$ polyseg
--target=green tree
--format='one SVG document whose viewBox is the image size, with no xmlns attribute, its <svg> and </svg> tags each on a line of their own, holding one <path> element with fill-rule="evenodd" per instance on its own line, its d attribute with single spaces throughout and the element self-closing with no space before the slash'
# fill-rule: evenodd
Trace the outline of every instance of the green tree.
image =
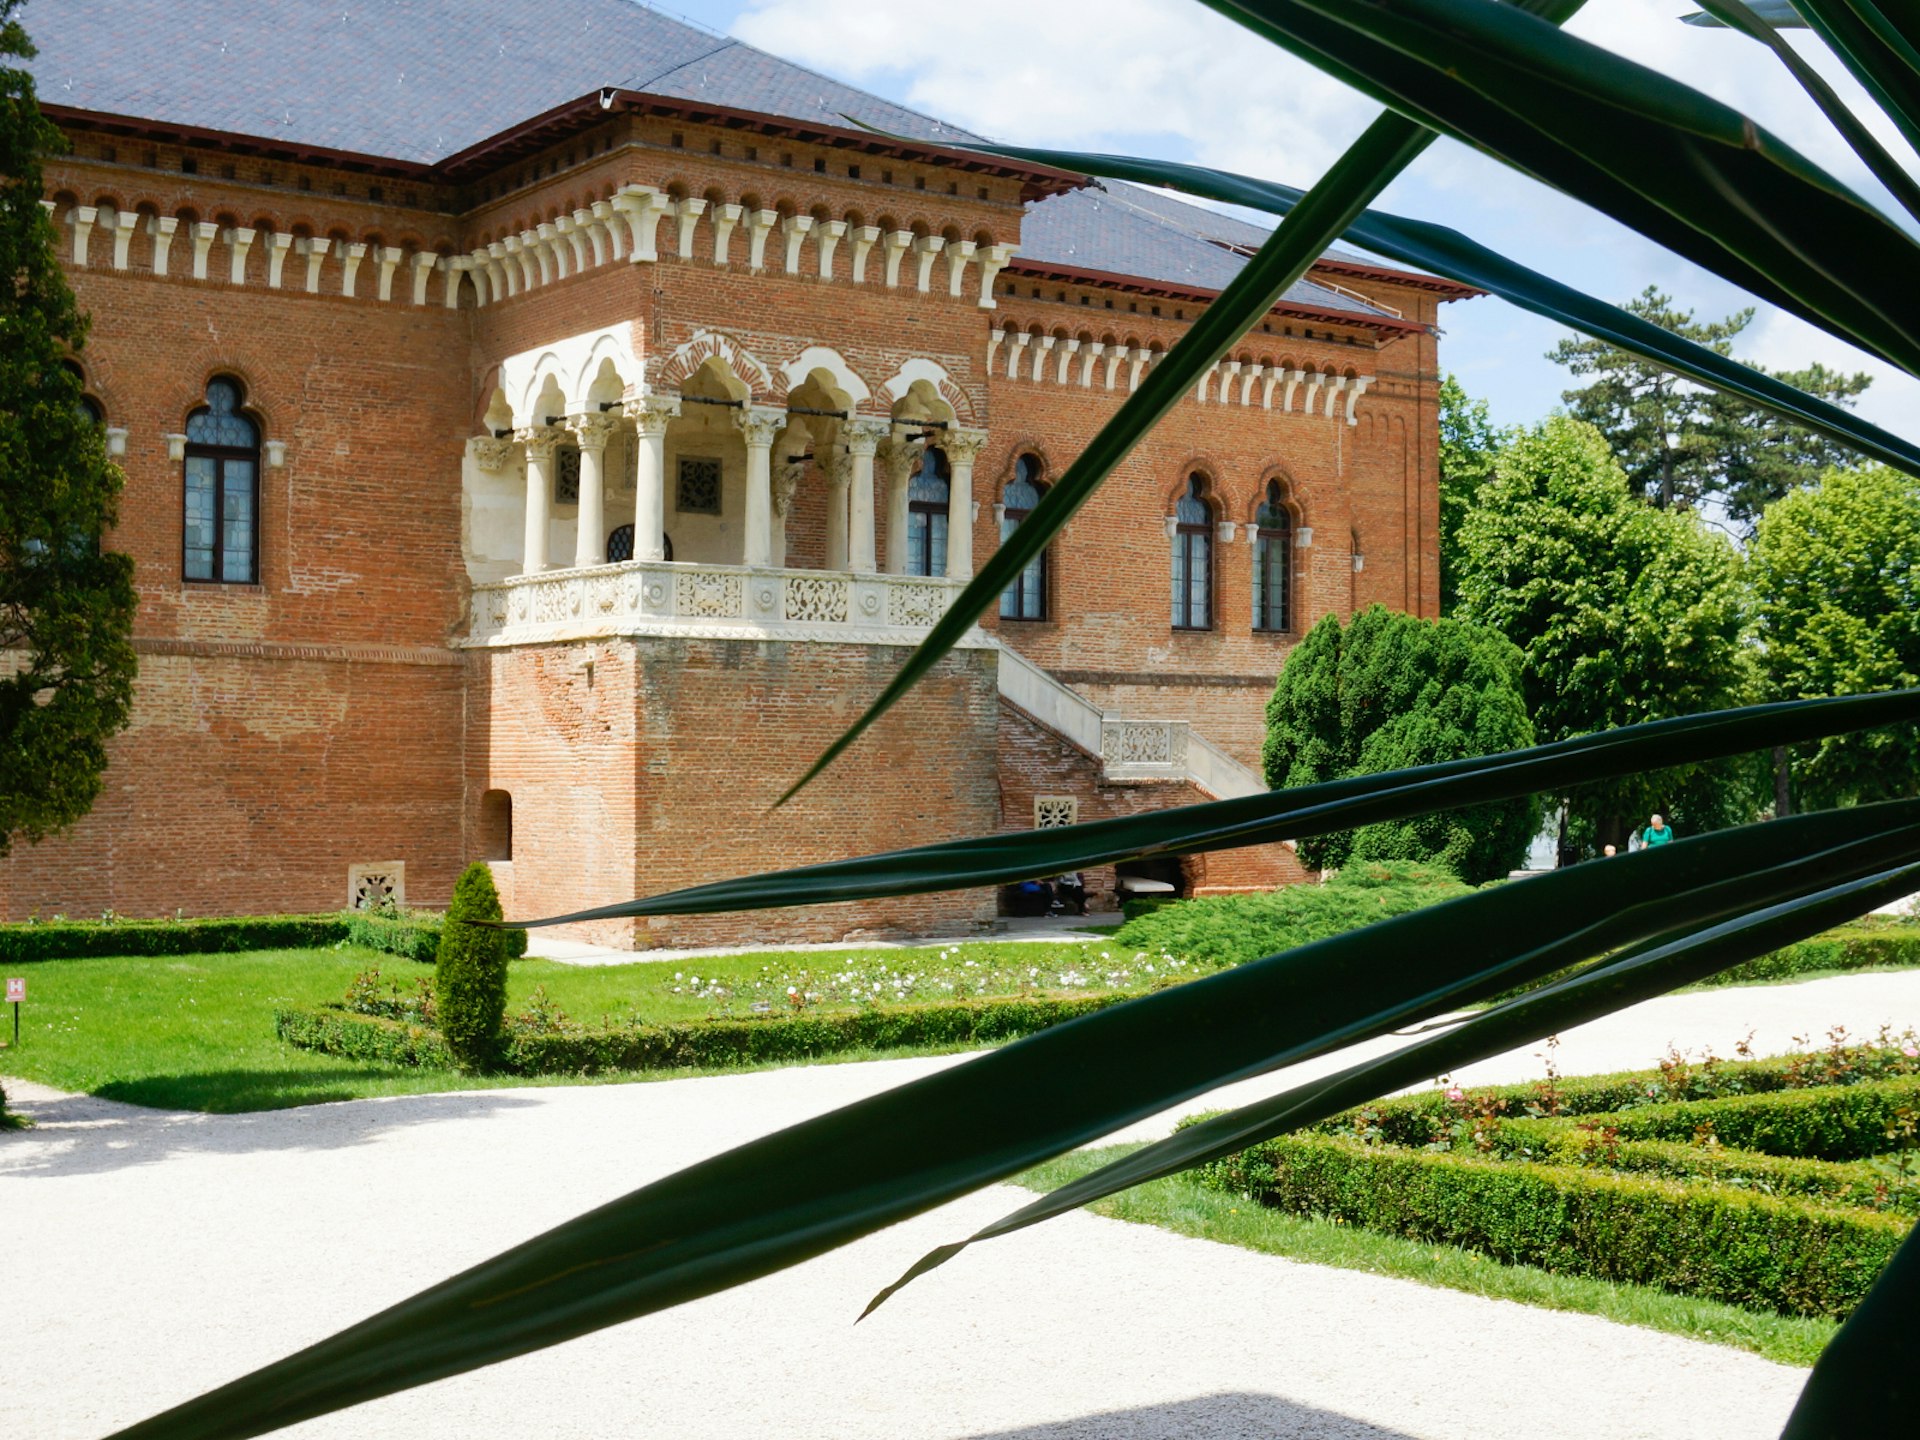
<svg viewBox="0 0 1920 1440">
<path fill-rule="evenodd" d="M 0 0 L 0 264 L 9 280 L 0 287 L 0 650 L 6 657 L 0 681 L 0 854 L 17 835 L 36 841 L 85 815 L 100 792 L 109 738 L 128 723 L 136 664 L 130 636 L 136 600 L 129 557 L 100 550 L 100 539 L 114 522 L 122 477 L 107 457 L 99 424 L 83 406 L 80 378 L 68 362 L 82 347 L 87 327 L 55 259 L 53 231 L 42 207 L 41 154 L 59 147 L 62 137 L 39 113 L 31 77 L 16 63 L 35 53 L 16 18 L 19 0 Z"/>
<path fill-rule="evenodd" d="M 1633 493 L 1666 508 L 1717 499 L 1736 524 L 1749 531 L 1766 504 L 1793 489 L 1813 483 L 1827 469 L 1855 463 L 1853 450 L 1792 424 L 1740 398 L 1710 390 L 1599 339 L 1585 338 L 1561 340 L 1546 357 L 1577 375 L 1594 377 L 1585 386 L 1562 392 L 1571 414 L 1602 432 L 1624 470 Z M 1751 307 L 1715 322 L 1698 322 L 1691 311 L 1677 310 L 1668 295 L 1652 285 L 1622 307 L 1630 313 L 1725 355 L 1755 316 Z M 1803 370 L 1766 372 L 1821 398 L 1848 405 L 1872 383 L 1869 374 L 1840 374 L 1816 363 Z"/>
<path fill-rule="evenodd" d="M 1831 472 L 1816 489 L 1789 494 L 1766 509 L 1750 551 L 1750 571 L 1768 691 L 1778 699 L 1867 692 L 1920 685 L 1920 480 L 1885 467 Z M 1794 753 L 1790 770 L 1801 799 L 1823 807 L 1920 793 L 1920 733 L 1909 727 L 1832 737 Z"/>
<path fill-rule="evenodd" d="M 1356 616 L 1345 630 L 1332 614 L 1317 624 L 1284 664 L 1268 707 L 1263 763 L 1269 785 L 1282 788 L 1526 747 L 1534 738 L 1523 699 L 1521 652 L 1496 633 L 1452 620 L 1421 620 L 1377 605 Z M 1538 803 L 1530 797 L 1370 826 L 1300 842 L 1301 859 L 1315 867 L 1339 867 L 1351 860 L 1432 860 L 1474 884 L 1504 875 L 1520 863 L 1538 823 Z"/>
<path fill-rule="evenodd" d="M 1493 424 L 1485 400 L 1471 398 L 1453 374 L 1445 376 L 1439 391 L 1439 520 L 1440 614 L 1451 616 L 1458 602 L 1458 577 L 1461 565 L 1460 529 L 1481 485 L 1492 476 L 1502 436 Z"/>
<path fill-rule="evenodd" d="M 1740 559 L 1732 544 L 1686 513 L 1655 510 L 1636 501 L 1603 436 L 1589 424 L 1556 416 L 1511 440 L 1463 529 L 1460 618 L 1500 631 L 1523 651 L 1526 697 L 1541 742 L 1741 703 L 1752 688 L 1751 664 L 1742 643 L 1747 614 Z M 1715 828 L 1750 816 L 1757 804 L 1752 766 L 1723 764 L 1588 787 L 1569 797 L 1578 847 L 1624 842 L 1629 825 L 1655 808 L 1668 814 L 1682 831 Z"/>
<path fill-rule="evenodd" d="M 504 915 L 489 867 L 476 861 L 459 876 L 447 911 L 436 962 L 435 1010 L 437 1023 L 456 1062 L 465 1070 L 488 1070 L 498 1059 L 508 964 L 505 932 L 494 926 L 474 922 L 499 921 Z"/>
</svg>

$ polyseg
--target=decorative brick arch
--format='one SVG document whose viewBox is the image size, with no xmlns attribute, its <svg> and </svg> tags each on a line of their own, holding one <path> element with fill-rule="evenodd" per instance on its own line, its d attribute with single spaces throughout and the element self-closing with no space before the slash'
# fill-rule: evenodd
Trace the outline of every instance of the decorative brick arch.
<svg viewBox="0 0 1920 1440">
<path fill-rule="evenodd" d="M 922 380 L 928 381 L 953 412 L 956 420 L 968 423 L 975 421 L 976 412 L 971 399 L 939 363 L 923 358 L 915 358 L 907 360 L 899 370 L 880 387 L 881 396 L 890 408 L 906 398 L 913 384 Z"/>
<path fill-rule="evenodd" d="M 1258 473 L 1257 481 L 1241 508 L 1243 522 L 1250 526 L 1256 524 L 1259 510 L 1264 503 L 1268 482 L 1279 480 L 1283 501 L 1292 512 L 1296 526 L 1311 528 L 1314 507 L 1310 487 L 1297 480 L 1285 465 L 1277 461 L 1266 464 Z"/>
<path fill-rule="evenodd" d="M 677 390 L 706 360 L 719 358 L 748 389 L 753 399 L 768 403 L 784 401 L 787 391 L 787 380 L 730 337 L 720 332 L 701 330 L 665 357 L 653 381 L 659 389 Z"/>
<path fill-rule="evenodd" d="M 1016 438 L 1005 452 L 1000 465 L 994 474 L 993 493 L 990 498 L 996 502 L 1014 478 L 1018 458 L 1024 454 L 1033 454 L 1039 458 L 1042 466 L 1042 484 L 1049 486 L 1057 482 L 1067 467 L 1053 458 L 1046 443 L 1028 433 Z"/>
<path fill-rule="evenodd" d="M 1197 471 L 1206 477 L 1205 495 L 1215 509 L 1216 520 L 1226 518 L 1232 514 L 1234 506 L 1228 491 L 1226 479 L 1233 472 L 1215 456 L 1205 452 L 1191 454 L 1181 462 L 1171 482 L 1164 490 L 1164 515 L 1173 515 L 1178 501 L 1186 494 L 1189 477 Z"/>
</svg>

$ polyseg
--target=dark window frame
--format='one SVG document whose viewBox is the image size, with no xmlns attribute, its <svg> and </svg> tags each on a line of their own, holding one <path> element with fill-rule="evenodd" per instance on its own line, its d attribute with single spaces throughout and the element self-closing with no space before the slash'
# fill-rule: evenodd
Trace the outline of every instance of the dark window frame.
<svg viewBox="0 0 1920 1440">
<path fill-rule="evenodd" d="M 183 583 L 194 585 L 259 585 L 262 571 L 261 556 L 262 451 L 259 422 L 246 412 L 244 389 L 237 380 L 217 375 L 208 385 L 225 384 L 233 389 L 235 397 L 234 415 L 247 423 L 255 433 L 253 447 L 214 445 L 189 439 L 184 448 L 181 473 L 181 576 Z M 251 464 L 252 505 L 249 542 L 250 568 L 246 578 L 226 577 L 226 517 L 227 465 L 235 460 Z M 188 475 L 194 459 L 209 459 L 214 461 L 211 574 L 199 577 L 190 573 L 187 519 Z M 190 411 L 187 423 L 212 409 L 208 402 Z"/>
<path fill-rule="evenodd" d="M 1206 477 L 1197 471 L 1189 477 L 1188 488 L 1176 502 L 1175 513 L 1177 518 L 1181 506 L 1191 501 L 1205 509 L 1206 521 L 1177 519 L 1172 544 L 1172 557 L 1179 561 L 1183 582 L 1179 595 L 1172 598 L 1172 629 L 1177 632 L 1206 633 L 1215 629 L 1217 580 L 1214 550 L 1214 508 L 1206 495 Z M 1196 554 L 1202 558 L 1206 568 L 1205 582 L 1201 598 L 1206 612 L 1198 624 L 1193 622 L 1192 605 L 1193 596 L 1192 575 Z"/>
<path fill-rule="evenodd" d="M 944 451 L 934 446 L 928 446 L 924 454 L 936 457 L 935 475 L 948 489 L 948 499 L 940 501 L 909 498 L 906 555 L 907 574 L 918 577 L 941 578 L 947 574 L 951 536 L 951 468 Z M 946 532 L 942 538 L 941 565 L 937 571 L 933 566 L 935 516 L 946 520 Z M 915 478 L 924 471 L 925 455 L 908 477 L 910 498 Z M 918 515 L 927 517 L 925 523 L 916 526 L 913 518 Z"/>
<path fill-rule="evenodd" d="M 1293 551 L 1295 532 L 1294 518 L 1283 498 L 1277 481 L 1269 481 L 1263 502 L 1256 512 L 1254 542 L 1254 583 L 1252 627 L 1255 633 L 1294 634 L 1294 576 Z M 1263 565 L 1269 555 L 1278 556 L 1279 584 L 1275 587 L 1271 574 L 1263 575 Z M 1279 524 L 1268 523 L 1277 516 Z"/>
<path fill-rule="evenodd" d="M 1022 570 L 1021 574 L 1002 594 L 999 613 L 1001 619 L 1027 623 L 1044 622 L 1050 618 L 1050 597 L 1051 579 L 1050 548 L 1045 548 Z M 1003 501 L 1016 485 L 1025 484 L 1035 492 L 1035 506 L 1049 487 L 1038 476 L 1045 472 L 1038 457 L 1023 453 L 1016 461 L 1015 477 L 1003 493 Z M 1022 508 L 1004 504 L 1001 539 L 1003 544 L 1031 512 L 1032 507 Z M 1029 575 L 1037 575 L 1037 586 L 1031 587 L 1036 608 L 1029 613 L 1027 606 L 1029 588 L 1025 581 Z M 1031 463 L 1032 474 L 1023 473 L 1023 467 Z"/>
</svg>

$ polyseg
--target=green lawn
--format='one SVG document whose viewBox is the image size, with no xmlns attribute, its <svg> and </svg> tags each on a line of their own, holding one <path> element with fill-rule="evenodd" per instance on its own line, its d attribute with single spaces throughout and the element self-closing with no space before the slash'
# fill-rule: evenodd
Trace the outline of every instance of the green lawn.
<svg viewBox="0 0 1920 1440">
<path fill-rule="evenodd" d="M 1551 1273 L 1533 1266 L 1505 1265 L 1469 1250 L 1384 1235 L 1327 1220 L 1300 1218 L 1200 1185 L 1192 1176 L 1182 1175 L 1149 1183 L 1087 1207 L 1094 1213 L 1305 1262 L 1384 1275 L 1552 1309 L 1576 1312 L 1748 1351 L 1785 1365 L 1810 1366 L 1839 1327 L 1831 1320 L 1786 1317 L 1644 1287 Z M 1140 1147 L 1118 1146 L 1072 1153 L 1026 1172 L 1014 1182 L 1036 1191 L 1050 1191 Z"/>
<path fill-rule="evenodd" d="M 581 1083 L 578 1077 L 484 1078 L 343 1060 L 294 1049 L 274 1036 L 274 1009 L 337 1002 L 355 975 L 371 967 L 409 987 L 432 973 L 431 967 L 356 947 L 185 956 L 59 960 L 14 966 L 30 982 L 20 1049 L 0 1048 L 0 1073 L 137 1104 L 227 1113 L 375 1096 L 542 1083 Z M 1117 956 L 1097 944 L 981 942 L 964 946 L 745 955 L 700 961 L 581 967 L 540 960 L 517 960 L 510 969 L 509 1010 L 523 1009 L 536 987 L 577 1021 L 629 1017 L 662 1022 L 751 1012 L 755 1005 L 785 1008 L 790 987 L 822 1008 L 971 994 L 1078 993 L 1146 987 L 1168 962 Z M 831 1056 L 834 1062 L 876 1058 L 870 1050 Z M 651 1072 L 645 1079 L 699 1072 Z"/>
</svg>

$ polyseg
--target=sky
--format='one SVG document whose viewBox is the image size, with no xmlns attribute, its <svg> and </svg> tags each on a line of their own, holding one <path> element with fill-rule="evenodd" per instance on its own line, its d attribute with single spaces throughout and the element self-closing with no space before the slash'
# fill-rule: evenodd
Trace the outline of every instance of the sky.
<svg viewBox="0 0 1920 1440">
<path fill-rule="evenodd" d="M 871 0 L 678 0 L 655 7 L 997 140 L 1188 161 L 1309 186 L 1379 112 L 1373 103 L 1191 0 L 978 0 L 934 8 L 880 5 Z M 1759 312 L 1734 353 L 1773 368 L 1799 368 L 1813 361 L 1875 376 L 1859 411 L 1895 433 L 1920 434 L 1920 381 L 1760 301 L 1575 202 L 1456 142 L 1442 138 L 1389 187 L 1376 204 L 1383 209 L 1448 225 L 1552 277 L 1617 303 L 1655 284 L 1703 320 L 1752 306 Z M 1593 0 L 1567 27 L 1584 38 L 1679 78 L 1741 110 L 1890 213 L 1894 205 L 1773 56 L 1743 36 L 1678 24 L 1689 0 Z M 1557 407 L 1570 377 L 1543 356 L 1568 331 L 1491 297 L 1444 306 L 1441 360 L 1502 424 L 1533 423 Z M 1853 81 L 1806 32 L 1795 32 L 1802 51 L 1899 160 L 1920 164 Z"/>
</svg>

